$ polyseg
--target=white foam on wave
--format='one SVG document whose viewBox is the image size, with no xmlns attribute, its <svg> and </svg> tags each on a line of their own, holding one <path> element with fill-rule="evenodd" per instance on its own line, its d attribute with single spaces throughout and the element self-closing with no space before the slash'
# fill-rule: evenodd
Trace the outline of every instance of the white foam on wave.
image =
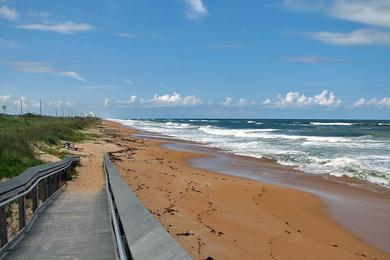
<svg viewBox="0 0 390 260">
<path fill-rule="evenodd" d="M 324 173 L 336 176 L 347 176 L 360 178 L 390 188 L 390 153 L 386 152 L 386 147 L 390 144 L 389 140 L 376 139 L 371 135 L 356 137 L 318 136 L 312 136 L 283 133 L 283 130 L 267 128 L 263 129 L 233 129 L 206 125 L 202 126 L 181 121 L 173 121 L 121 120 L 113 120 L 127 126 L 150 132 L 154 132 L 181 139 L 199 142 L 214 147 L 237 154 L 260 158 L 265 157 L 273 159 L 282 164 L 296 167 L 301 170 L 320 174 Z M 338 154 L 342 154 L 341 158 Z"/>
<path fill-rule="evenodd" d="M 323 125 L 324 126 L 350 126 L 358 124 L 356 123 L 340 122 L 330 122 L 332 123 L 328 122 L 327 123 L 323 122 L 310 122 L 311 125 L 319 126 Z"/>
<path fill-rule="evenodd" d="M 262 133 L 277 131 L 277 129 L 227 129 L 208 127 L 200 127 L 199 130 L 204 132 L 208 134 L 222 136 L 243 137 L 256 137 L 263 138 L 267 136 Z"/>
<path fill-rule="evenodd" d="M 334 143 L 343 142 L 351 142 L 352 138 L 341 137 L 305 136 L 297 135 L 277 134 L 271 133 L 279 130 L 277 129 L 231 129 L 213 128 L 209 128 L 201 127 L 198 129 L 208 134 L 225 136 L 244 137 L 256 138 L 267 139 L 278 139 L 297 140 L 319 142 L 330 142 Z"/>
<path fill-rule="evenodd" d="M 378 126 L 390 126 L 390 123 L 378 123 Z"/>
</svg>

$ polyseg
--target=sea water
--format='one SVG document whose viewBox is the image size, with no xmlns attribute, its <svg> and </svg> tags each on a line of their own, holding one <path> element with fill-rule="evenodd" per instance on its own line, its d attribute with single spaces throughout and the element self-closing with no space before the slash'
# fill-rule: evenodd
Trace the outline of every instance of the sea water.
<svg viewBox="0 0 390 260">
<path fill-rule="evenodd" d="M 153 132 L 180 139 L 199 142 L 211 147 L 216 147 L 231 153 L 259 158 L 266 158 L 271 159 L 283 165 L 293 166 L 305 172 L 354 177 L 390 188 L 390 121 L 384 120 L 296 120 L 256 119 L 155 119 L 131 120 L 111 119 L 127 126 L 146 131 Z"/>
</svg>

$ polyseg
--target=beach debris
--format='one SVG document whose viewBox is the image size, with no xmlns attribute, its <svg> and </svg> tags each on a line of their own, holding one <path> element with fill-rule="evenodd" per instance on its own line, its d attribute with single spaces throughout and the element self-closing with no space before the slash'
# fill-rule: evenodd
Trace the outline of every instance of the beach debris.
<svg viewBox="0 0 390 260">
<path fill-rule="evenodd" d="M 186 232 L 182 233 L 178 233 L 175 235 L 180 236 L 186 236 L 195 235 L 193 233 L 189 232 Z"/>
</svg>

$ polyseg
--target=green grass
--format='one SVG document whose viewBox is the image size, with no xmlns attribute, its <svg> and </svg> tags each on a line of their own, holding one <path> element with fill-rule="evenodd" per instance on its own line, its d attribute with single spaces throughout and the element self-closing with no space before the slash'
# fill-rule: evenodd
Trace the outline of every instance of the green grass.
<svg viewBox="0 0 390 260">
<path fill-rule="evenodd" d="M 81 142 L 92 137 L 79 131 L 97 123 L 98 119 L 94 118 L 66 118 L 44 117 L 28 114 L 23 116 L 0 115 L 0 179 L 7 177 L 7 178 L 15 176 L 23 172 L 26 168 L 43 163 L 35 158 L 34 148 L 38 148 L 61 158 L 66 157 L 66 152 L 59 151 L 63 144 L 64 140 L 72 142 Z"/>
</svg>

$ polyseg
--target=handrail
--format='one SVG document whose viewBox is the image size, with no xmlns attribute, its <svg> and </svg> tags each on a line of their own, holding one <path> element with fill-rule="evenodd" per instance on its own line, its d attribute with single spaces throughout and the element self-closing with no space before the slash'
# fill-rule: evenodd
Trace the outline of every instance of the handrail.
<svg viewBox="0 0 390 260">
<path fill-rule="evenodd" d="M 77 156 L 67 156 L 63 161 L 52 162 L 45 164 L 32 167 L 29 168 L 19 175 L 8 180 L 0 182 L 0 201 L 3 201 L 26 189 L 28 187 L 32 185 L 37 179 L 65 166 L 67 167 L 71 164 L 78 163 L 81 159 Z"/>
<path fill-rule="evenodd" d="M 70 179 L 71 170 L 81 159 L 77 156 L 67 156 L 64 160 L 45 164 L 29 168 L 21 174 L 15 177 L 0 183 L 0 256 L 12 245 L 18 241 L 26 229 L 33 221 L 37 213 L 42 207 L 46 206 L 47 202 L 62 188 L 66 180 Z M 32 214 L 25 214 L 30 210 Z M 16 202 L 17 207 L 13 206 Z"/>
<path fill-rule="evenodd" d="M 170 235 L 155 217 L 149 211 L 130 189 L 128 185 L 121 177 L 116 167 L 111 161 L 108 154 L 105 154 L 103 158 L 106 177 L 107 192 L 112 199 L 113 206 L 111 212 L 111 219 L 114 226 L 116 221 L 118 228 L 113 227 L 115 232 L 120 232 L 120 234 L 116 233 L 115 237 L 120 240 L 126 253 L 126 259 L 132 259 L 137 260 L 146 259 L 167 260 L 192 259 L 187 253 Z M 120 254 L 118 247 L 118 254 Z"/>
<path fill-rule="evenodd" d="M 105 164 L 105 160 L 103 158 L 103 166 L 105 174 L 106 190 L 108 201 L 111 219 L 111 222 L 113 226 L 114 236 L 115 234 L 115 240 L 119 257 L 120 260 L 128 260 L 127 256 L 125 246 L 121 236 L 120 226 L 119 225 L 116 211 L 115 204 L 113 200 L 109 182 L 108 179 L 108 175 Z"/>
</svg>

